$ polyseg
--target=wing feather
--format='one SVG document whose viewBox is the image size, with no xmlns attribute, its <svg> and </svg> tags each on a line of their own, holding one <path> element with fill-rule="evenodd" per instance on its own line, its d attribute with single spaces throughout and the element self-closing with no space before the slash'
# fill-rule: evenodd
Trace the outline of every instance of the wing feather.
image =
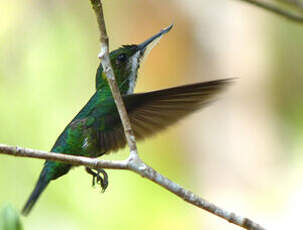
<svg viewBox="0 0 303 230">
<path fill-rule="evenodd" d="M 180 86 L 151 92 L 126 95 L 123 97 L 132 127 L 134 131 L 137 140 L 140 140 L 155 134 L 175 123 L 181 119 L 207 105 L 211 102 L 215 100 L 215 96 L 223 90 L 232 82 L 232 79 L 225 79 Z M 125 146 L 126 142 L 120 119 L 116 111 L 115 116 L 108 117 L 107 122 L 107 126 L 110 128 L 100 133 L 100 145 L 103 151 L 107 152 L 111 151 L 115 151 Z"/>
</svg>

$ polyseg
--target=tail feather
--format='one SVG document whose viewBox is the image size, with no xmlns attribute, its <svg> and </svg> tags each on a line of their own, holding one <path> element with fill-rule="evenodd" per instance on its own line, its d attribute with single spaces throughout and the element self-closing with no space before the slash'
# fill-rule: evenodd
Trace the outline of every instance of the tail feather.
<svg viewBox="0 0 303 230">
<path fill-rule="evenodd" d="M 22 210 L 22 214 L 25 216 L 27 216 L 30 212 L 37 201 L 39 197 L 44 190 L 46 188 L 50 181 L 49 177 L 48 177 L 46 168 L 44 168 L 41 173 L 36 185 L 30 196 Z"/>
</svg>

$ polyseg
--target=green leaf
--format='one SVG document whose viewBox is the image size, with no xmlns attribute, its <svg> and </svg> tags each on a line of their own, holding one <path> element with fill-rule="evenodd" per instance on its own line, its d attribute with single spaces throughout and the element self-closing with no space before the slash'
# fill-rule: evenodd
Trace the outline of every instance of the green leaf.
<svg viewBox="0 0 303 230">
<path fill-rule="evenodd" d="M 11 204 L 7 204 L 3 206 L 0 211 L 0 230 L 22 230 L 22 225 L 19 216 L 19 214 Z"/>
</svg>

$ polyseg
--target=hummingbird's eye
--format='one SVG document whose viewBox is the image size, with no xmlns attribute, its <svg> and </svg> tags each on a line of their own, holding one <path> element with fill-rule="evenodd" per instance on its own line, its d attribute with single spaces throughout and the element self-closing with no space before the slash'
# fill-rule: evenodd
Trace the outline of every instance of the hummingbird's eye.
<svg viewBox="0 0 303 230">
<path fill-rule="evenodd" d="M 121 53 L 123 54 L 118 55 L 117 60 L 119 63 L 122 63 L 126 61 L 127 57 L 125 53 Z"/>
</svg>

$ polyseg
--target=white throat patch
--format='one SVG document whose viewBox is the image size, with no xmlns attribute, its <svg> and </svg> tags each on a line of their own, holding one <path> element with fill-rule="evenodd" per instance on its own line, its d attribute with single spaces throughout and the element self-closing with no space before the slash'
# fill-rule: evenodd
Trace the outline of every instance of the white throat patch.
<svg viewBox="0 0 303 230">
<path fill-rule="evenodd" d="M 130 71 L 129 83 L 129 87 L 127 93 L 128 94 L 130 94 L 134 92 L 135 84 L 136 84 L 136 80 L 137 76 L 136 76 L 139 63 L 140 53 L 140 51 L 137 51 L 131 58 L 130 62 L 129 62 L 131 66 L 129 67 L 131 72 Z"/>
</svg>

